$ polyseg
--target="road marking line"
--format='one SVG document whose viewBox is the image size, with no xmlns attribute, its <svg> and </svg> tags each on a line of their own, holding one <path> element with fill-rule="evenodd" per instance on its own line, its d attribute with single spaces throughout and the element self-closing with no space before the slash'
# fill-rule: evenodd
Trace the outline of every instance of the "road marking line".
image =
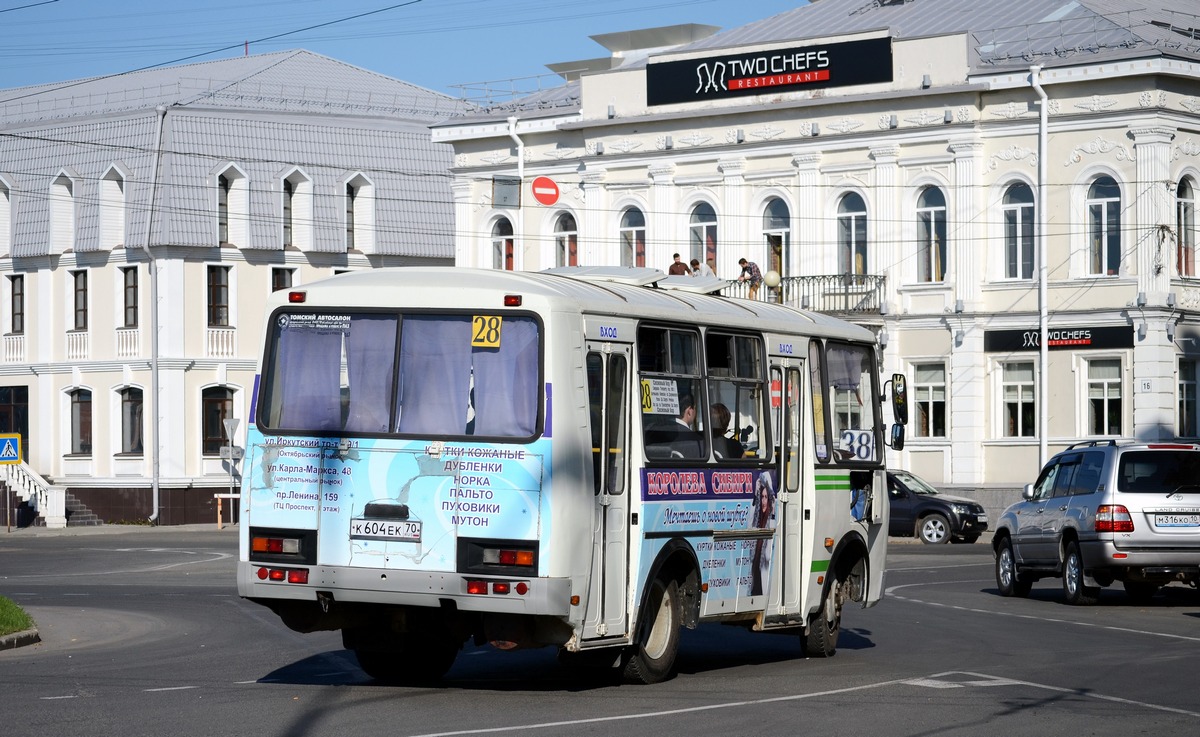
<svg viewBox="0 0 1200 737">
<path fill-rule="evenodd" d="M 417 735 L 413 737 L 453 737 L 461 735 L 487 734 L 590 724 L 599 724 L 698 713 L 708 711 L 787 702 L 866 690 L 904 683 L 905 679 L 896 679 L 876 683 L 818 692 L 751 700 L 714 704 L 710 705 L 635 714 L 619 715 L 614 716 L 487 728 L 473 729 Z"/>
<path fill-rule="evenodd" d="M 74 699 L 80 697 L 77 695 L 66 695 L 62 696 L 52 696 L 40 697 L 41 700 L 55 700 Z"/>
<path fill-rule="evenodd" d="M 175 691 L 195 689 L 199 687 L 196 686 L 180 686 L 176 687 L 166 687 L 160 688 L 144 689 L 143 692 L 158 692 Z"/>
<path fill-rule="evenodd" d="M 973 580 L 969 581 L 952 581 L 929 583 L 902 584 L 886 589 L 886 595 L 895 599 L 923 605 L 973 613 L 1009 617 L 1076 626 L 1131 634 L 1135 634 L 1191 642 L 1200 642 L 1200 637 L 1173 634 L 1093 623 L 1068 620 L 1044 616 L 1006 612 L 926 601 L 895 594 L 896 590 L 916 586 L 924 586 L 944 584 L 983 583 L 990 582 L 990 580 Z"/>
</svg>

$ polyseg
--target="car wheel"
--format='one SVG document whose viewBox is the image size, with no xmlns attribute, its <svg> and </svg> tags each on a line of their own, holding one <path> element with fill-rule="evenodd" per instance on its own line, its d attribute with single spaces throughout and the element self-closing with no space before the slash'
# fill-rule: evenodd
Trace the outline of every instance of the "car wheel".
<svg viewBox="0 0 1200 737">
<path fill-rule="evenodd" d="M 1077 541 L 1069 541 L 1064 551 L 1062 584 L 1067 603 L 1073 605 L 1086 606 L 1095 605 L 1098 601 L 1100 591 L 1099 587 L 1086 586 L 1084 582 L 1084 569 Z"/>
<path fill-rule="evenodd" d="M 1028 597 L 1033 583 L 1027 579 L 1021 577 L 1016 568 L 1014 555 L 1012 550 L 1011 541 L 1007 536 L 999 542 L 996 553 L 995 571 L 997 586 L 1001 595 L 1008 597 Z"/>
<path fill-rule="evenodd" d="M 948 542 L 951 538 L 949 523 L 946 517 L 940 514 L 931 514 L 919 520 L 917 530 L 918 536 L 924 544 L 943 544 Z"/>
<path fill-rule="evenodd" d="M 678 584 L 674 580 L 665 581 L 660 578 L 653 581 L 641 614 L 642 620 L 639 624 L 638 642 L 630 648 L 623 672 L 624 678 L 631 682 L 645 684 L 658 683 L 671 677 L 679 645 L 682 616 L 682 604 Z"/>
<path fill-rule="evenodd" d="M 1151 582 L 1133 581 L 1124 581 L 1123 586 L 1127 596 L 1134 604 L 1143 605 L 1149 603 L 1160 587 L 1159 585 Z"/>
</svg>

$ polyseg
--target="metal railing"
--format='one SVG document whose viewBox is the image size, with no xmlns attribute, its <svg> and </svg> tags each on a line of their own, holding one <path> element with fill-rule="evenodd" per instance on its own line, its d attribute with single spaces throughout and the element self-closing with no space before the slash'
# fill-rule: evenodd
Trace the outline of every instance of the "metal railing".
<svg viewBox="0 0 1200 737">
<path fill-rule="evenodd" d="M 759 301 L 773 302 L 800 309 L 824 313 L 844 315 L 859 314 L 878 314 L 883 303 L 886 276 L 878 275 L 840 274 L 826 275 L 783 277 L 777 287 L 769 287 L 765 284 L 761 285 L 755 297 Z M 748 298 L 750 291 L 749 283 L 733 281 L 721 292 L 724 296 L 734 298 Z"/>
</svg>

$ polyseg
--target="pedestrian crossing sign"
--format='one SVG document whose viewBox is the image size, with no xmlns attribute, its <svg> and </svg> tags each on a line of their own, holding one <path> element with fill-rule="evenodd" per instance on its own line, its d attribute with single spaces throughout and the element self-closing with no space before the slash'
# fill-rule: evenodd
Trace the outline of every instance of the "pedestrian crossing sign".
<svg viewBox="0 0 1200 737">
<path fill-rule="evenodd" d="M 21 438 L 20 434 L 0 434 L 0 464 L 15 464 L 21 462 Z"/>
</svg>

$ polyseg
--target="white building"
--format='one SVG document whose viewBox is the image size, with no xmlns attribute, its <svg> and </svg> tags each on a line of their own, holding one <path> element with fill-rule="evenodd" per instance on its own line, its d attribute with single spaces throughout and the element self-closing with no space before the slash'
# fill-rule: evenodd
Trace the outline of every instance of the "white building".
<svg viewBox="0 0 1200 737">
<path fill-rule="evenodd" d="M 0 91 L 0 328 L 4 332 L 0 371 L 0 431 L 21 434 L 25 464 L 7 467 L 10 481 L 54 524 L 92 512 L 107 521 L 153 518 L 165 524 L 214 520 L 214 492 L 227 491 L 232 471 L 219 454 L 230 443 L 223 420 L 236 419 L 244 432 L 263 327 L 263 303 L 269 292 L 351 269 L 452 262 L 449 151 L 430 142 L 429 123 L 461 114 L 460 101 L 308 52 L 291 51 Z"/>
<path fill-rule="evenodd" d="M 611 51 L 610 58 L 556 66 L 568 83 L 482 116 L 436 125 L 433 139 L 454 145 L 457 264 L 534 270 L 565 263 L 667 266 L 673 253 L 716 261 L 719 276 L 735 277 L 741 256 L 784 275 L 782 287 L 757 296 L 842 315 L 876 329 L 885 348 L 883 371 L 907 374 L 914 411 L 908 447 L 893 463 L 948 484 L 1013 486 L 1034 480 L 1040 458 L 1072 442 L 1116 436 L 1200 437 L 1197 397 L 1200 357 L 1200 274 L 1196 256 L 1195 194 L 1200 175 L 1200 10 L 1188 0 L 1008 0 L 822 0 L 722 34 L 699 25 L 593 37 Z M 560 194 L 550 207 L 534 201 L 530 184 L 536 176 L 552 179 Z M 519 208 L 509 182 L 517 175 L 525 182 Z M 1040 348 L 1043 321 L 1050 340 Z"/>
</svg>

